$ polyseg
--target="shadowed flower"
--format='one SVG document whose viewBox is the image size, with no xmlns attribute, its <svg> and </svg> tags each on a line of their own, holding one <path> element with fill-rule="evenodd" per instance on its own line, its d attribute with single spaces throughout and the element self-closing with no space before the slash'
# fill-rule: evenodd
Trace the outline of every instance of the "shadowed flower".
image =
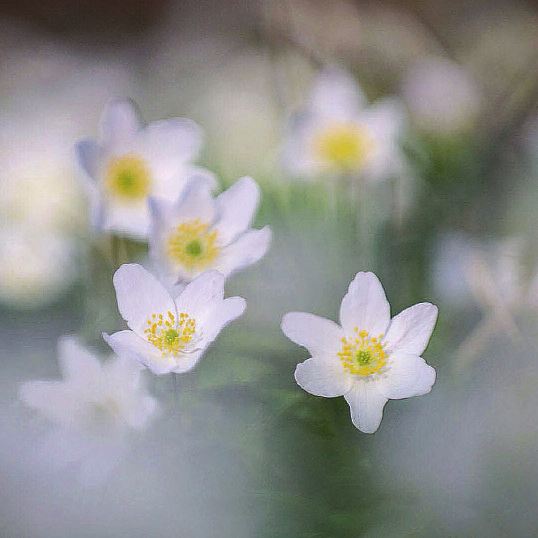
<svg viewBox="0 0 538 538">
<path fill-rule="evenodd" d="M 308 104 L 301 112 L 293 117 L 288 129 L 283 156 L 283 165 L 293 175 L 299 177 L 312 178 L 330 174 L 359 176 L 371 180 L 384 179 L 405 169 L 405 161 L 398 142 L 405 120 L 402 104 L 393 99 L 383 99 L 372 105 L 368 106 L 361 91 L 350 76 L 344 71 L 334 68 L 327 68 L 315 80 Z"/>
<path fill-rule="evenodd" d="M 268 250 L 271 239 L 271 231 L 268 226 L 258 230 L 249 228 L 259 203 L 260 194 L 258 185 L 252 178 L 244 177 L 214 199 L 207 184 L 193 181 L 174 204 L 154 198 L 150 198 L 150 208 L 152 216 L 152 227 L 149 238 L 150 254 L 161 279 L 168 285 L 188 282 L 208 269 L 216 269 L 226 277 L 260 260 Z"/>
<path fill-rule="evenodd" d="M 207 171 L 191 164 L 198 154 L 202 141 L 201 129 L 191 120 L 183 118 L 155 121 L 143 128 L 133 102 L 123 99 L 113 99 L 108 102 L 101 118 L 99 140 L 90 139 L 79 141 L 75 149 L 90 201 L 93 224 L 98 228 L 137 238 L 146 238 L 149 227 L 149 214 L 146 197 L 152 195 L 173 201 L 177 198 L 189 179 L 196 177 L 214 187 L 216 182 L 213 176 Z"/>
<path fill-rule="evenodd" d="M 340 307 L 340 326 L 330 320 L 307 313 L 293 312 L 286 314 L 283 318 L 281 327 L 286 336 L 294 342 L 307 348 L 312 357 L 297 366 L 294 376 L 297 382 L 305 391 L 318 396 L 331 397 L 344 396 L 350 407 L 353 424 L 364 433 L 374 433 L 380 425 L 384 406 L 389 399 L 398 399 L 422 395 L 429 392 L 435 380 L 435 370 L 420 357 L 427 345 L 437 318 L 437 307 L 429 303 L 416 304 L 390 319 L 390 307 L 380 282 L 373 273 L 359 272 L 351 283 Z"/>
<path fill-rule="evenodd" d="M 80 467 L 80 479 L 84 485 L 94 485 L 104 480 L 117 465 L 125 448 L 126 437 L 130 430 L 144 430 L 156 412 L 157 403 L 141 385 L 139 364 L 116 357 L 103 363 L 73 337 L 64 337 L 58 342 L 59 360 L 63 375 L 63 381 L 31 381 L 21 384 L 20 398 L 27 406 L 36 410 L 56 425 L 42 444 L 42 452 L 54 464 L 61 467 L 71 463 L 78 463 Z"/>
<path fill-rule="evenodd" d="M 114 275 L 114 283 L 120 313 L 127 323 L 130 329 L 103 336 L 118 355 L 137 360 L 146 366 L 155 374 L 184 373 L 195 367 L 207 348 L 225 326 L 242 314 L 246 306 L 245 300 L 240 297 L 224 298 L 224 276 L 215 270 L 207 271 L 189 283 L 175 300 L 161 283 L 150 273 L 138 264 L 127 264 L 121 266 Z"/>
</svg>

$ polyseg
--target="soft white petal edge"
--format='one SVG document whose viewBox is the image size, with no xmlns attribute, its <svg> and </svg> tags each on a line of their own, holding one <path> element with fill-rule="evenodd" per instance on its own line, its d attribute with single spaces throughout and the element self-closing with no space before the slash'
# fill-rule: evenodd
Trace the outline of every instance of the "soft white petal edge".
<svg viewBox="0 0 538 538">
<path fill-rule="evenodd" d="M 427 394 L 431 389 L 435 381 L 436 375 L 435 369 L 427 364 L 420 356 L 410 354 L 398 353 L 390 358 L 389 368 L 385 376 L 380 378 L 377 382 L 378 391 L 386 397 L 390 399 L 400 399 Z"/>
<path fill-rule="evenodd" d="M 139 361 L 142 364 L 147 367 L 154 373 L 158 375 L 166 374 L 173 370 L 176 366 L 176 361 L 170 356 L 162 356 L 162 353 L 153 345 L 136 335 L 133 331 L 126 330 L 114 333 L 110 335 L 103 333 L 103 338 L 118 355 L 126 359 Z"/>
<path fill-rule="evenodd" d="M 115 273 L 113 279 L 117 297 L 118 307 L 121 315 L 131 329 L 137 333 L 142 334 L 148 320 L 152 314 L 161 314 L 166 315 L 169 310 L 176 317 L 175 304 L 167 290 L 154 276 L 141 266 L 137 264 L 124 264 Z"/>
<path fill-rule="evenodd" d="M 365 433 L 375 433 L 379 427 L 383 414 L 383 409 L 388 399 L 377 391 L 376 384 L 367 380 L 355 382 L 353 388 L 348 392 L 344 396 L 350 407 L 351 416 L 353 424 L 361 431 Z"/>
<path fill-rule="evenodd" d="M 295 372 L 295 379 L 301 388 L 310 393 L 317 396 L 330 397 L 335 397 L 342 396 L 352 388 L 353 382 L 352 378 L 346 373 L 340 361 L 336 358 L 311 358 L 297 365 Z"/>
<path fill-rule="evenodd" d="M 385 340 L 388 353 L 392 352 L 399 351 L 411 354 L 421 355 L 428 343 L 436 323 L 438 314 L 438 310 L 435 305 L 428 303 L 419 303 L 404 310 L 392 319 L 391 323 L 386 335 Z"/>
<path fill-rule="evenodd" d="M 349 286 L 347 294 L 343 298 L 340 309 L 340 322 L 347 334 L 352 334 L 356 326 L 360 331 L 364 330 L 368 332 L 370 336 L 378 336 L 386 333 L 390 320 L 390 306 L 387 300 L 382 286 L 379 280 L 375 274 L 371 272 L 359 272 Z"/>
<path fill-rule="evenodd" d="M 228 244 L 232 241 L 240 234 L 244 232 L 249 228 L 259 204 L 260 198 L 260 189 L 255 180 L 249 177 L 243 177 L 237 181 L 230 187 L 219 195 L 215 201 L 219 217 L 219 221 L 216 226 L 219 232 L 219 242 L 224 245 Z"/>
<path fill-rule="evenodd" d="M 306 348 L 313 357 L 326 357 L 335 355 L 341 345 L 341 339 L 344 335 L 342 328 L 332 321 L 313 314 L 302 312 L 289 312 L 282 317 L 281 328 L 285 335 L 295 343 Z"/>
</svg>

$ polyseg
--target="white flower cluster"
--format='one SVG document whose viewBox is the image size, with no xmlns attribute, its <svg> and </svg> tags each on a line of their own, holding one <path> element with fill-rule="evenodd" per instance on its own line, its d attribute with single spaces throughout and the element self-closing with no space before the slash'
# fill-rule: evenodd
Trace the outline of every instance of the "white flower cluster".
<svg viewBox="0 0 538 538">
<path fill-rule="evenodd" d="M 113 276 L 119 311 L 129 329 L 102 335 L 116 355 L 103 364 L 73 338 L 61 339 L 59 356 L 65 381 L 61 382 L 34 381 L 23 384 L 20 397 L 27 405 L 38 410 L 58 426 L 52 438 L 60 444 L 69 461 L 81 461 L 81 475 L 94 481 L 104 478 L 117 462 L 128 431 L 144 429 L 156 412 L 157 402 L 140 386 L 140 371 L 146 368 L 157 375 L 186 373 L 194 368 L 223 328 L 243 314 L 247 303 L 240 297 L 224 298 L 225 278 L 263 258 L 271 243 L 271 230 L 250 228 L 261 198 L 257 182 L 245 176 L 215 198 L 211 192 L 218 186 L 214 174 L 193 164 L 203 141 L 200 127 L 184 118 L 158 121 L 142 126 L 133 102 L 118 98 L 108 102 L 102 115 L 99 140 L 81 140 L 75 147 L 91 207 L 91 222 L 102 232 L 148 241 L 152 272 L 137 263 L 122 264 Z M 371 273 L 358 273 L 341 304 L 340 325 L 307 313 L 288 313 L 282 321 L 282 330 L 291 340 L 306 347 L 313 357 L 298 366 L 295 375 L 298 384 L 312 394 L 330 397 L 344 395 L 351 407 L 353 425 L 370 434 L 378 429 L 385 403 L 391 398 L 404 398 L 428 393 L 435 381 L 435 372 L 420 356 L 428 342 L 436 320 L 437 308 L 426 302 L 407 309 L 390 321 L 390 308 L 378 279 Z M 363 155 L 372 171 L 382 157 L 379 134 L 369 119 L 380 111 L 339 118 L 337 132 L 323 132 L 309 144 L 334 153 L 340 164 L 351 165 L 331 138 L 352 134 L 365 152 L 373 143 L 372 156 Z M 321 87 L 314 102 L 319 111 L 338 112 L 330 103 L 325 103 Z M 340 85 L 341 100 L 356 99 L 355 89 Z M 319 120 L 318 128 L 326 128 L 326 122 Z"/>
</svg>

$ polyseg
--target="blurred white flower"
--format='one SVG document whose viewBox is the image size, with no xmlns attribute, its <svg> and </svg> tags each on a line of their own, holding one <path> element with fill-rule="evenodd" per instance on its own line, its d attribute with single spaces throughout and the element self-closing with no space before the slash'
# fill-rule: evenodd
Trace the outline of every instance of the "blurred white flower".
<svg viewBox="0 0 538 538">
<path fill-rule="evenodd" d="M 538 290 L 535 277 L 527 278 L 525 267 L 525 244 L 521 237 L 513 236 L 499 240 L 481 241 L 465 235 L 452 233 L 442 235 L 438 240 L 434 255 L 432 278 L 437 293 L 445 302 L 454 306 L 462 306 L 473 300 L 486 312 L 491 313 L 500 309 L 514 312 L 523 309 L 538 307 Z"/>
<path fill-rule="evenodd" d="M 59 359 L 64 381 L 31 381 L 23 383 L 20 389 L 20 398 L 28 406 L 36 410 L 56 425 L 43 443 L 42 452 L 51 459 L 50 463 L 60 466 L 76 463 L 80 466 L 79 478 L 84 485 L 94 485 L 103 481 L 118 464 L 125 447 L 126 438 L 130 430 L 144 430 L 157 411 L 157 402 L 142 388 L 140 376 L 141 368 L 138 363 L 115 357 L 103 363 L 72 336 L 59 339 L 58 349 Z"/>
<path fill-rule="evenodd" d="M 76 152 L 90 202 L 93 224 L 99 228 L 140 239 L 146 238 L 149 228 L 149 214 L 146 197 L 152 195 L 173 201 L 177 198 L 190 178 L 196 177 L 201 181 L 207 181 L 212 187 L 216 186 L 215 178 L 208 171 L 195 167 L 191 164 L 198 154 L 202 141 L 202 131 L 193 121 L 183 118 L 155 121 L 142 128 L 138 113 L 131 101 L 123 99 L 113 99 L 108 102 L 101 118 L 99 140 L 89 139 L 79 141 L 76 145 Z"/>
<path fill-rule="evenodd" d="M 308 105 L 291 119 L 283 151 L 283 164 L 286 170 L 294 176 L 310 178 L 317 177 L 327 174 L 346 174 L 355 175 L 371 180 L 383 179 L 402 172 L 405 168 L 405 159 L 399 145 L 399 138 L 404 127 L 405 115 L 402 104 L 394 99 L 383 99 L 368 106 L 360 89 L 346 72 L 335 68 L 326 68 L 314 82 Z"/>
<path fill-rule="evenodd" d="M 47 136 L 43 136 L 42 125 L 52 118 L 44 111 L 31 122 L 10 117 L 2 126 L 0 133 L 0 159 L 1 179 L 0 200 L 0 224 L 23 226 L 39 234 L 45 231 L 52 231 L 66 235 L 71 235 L 80 231 L 84 218 L 85 209 L 81 189 L 74 177 L 69 150 L 72 143 L 73 130 L 49 125 Z"/>
<path fill-rule="evenodd" d="M 427 346 L 437 318 L 437 307 L 429 303 L 416 304 L 390 319 L 390 307 L 380 282 L 373 273 L 359 272 L 351 283 L 340 307 L 340 326 L 329 320 L 309 313 L 295 312 L 286 314 L 283 318 L 281 327 L 286 336 L 296 343 L 307 348 L 312 357 L 297 366 L 294 376 L 297 382 L 305 391 L 318 396 L 331 397 L 344 396 L 350 407 L 353 424 L 364 433 L 374 433 L 380 425 L 384 406 L 389 399 L 398 399 L 427 394 L 435 382 L 436 372 L 419 356 Z"/>
<path fill-rule="evenodd" d="M 155 267 L 164 283 L 171 286 L 177 283 L 187 283 L 207 269 L 216 269 L 226 277 L 239 270 L 260 260 L 268 250 L 271 239 L 271 231 L 268 226 L 258 230 L 249 228 L 259 204 L 260 192 L 257 183 L 249 177 L 244 177 L 214 199 L 207 184 L 194 181 L 185 190 L 175 203 L 150 197 L 150 209 L 152 216 L 152 224 L 149 240 L 150 253 Z"/>
<path fill-rule="evenodd" d="M 189 283 L 175 300 L 161 283 L 150 273 L 138 264 L 127 264 L 121 266 L 114 275 L 114 284 L 116 291 L 119 311 L 130 329 L 102 336 L 118 355 L 137 360 L 146 366 L 155 374 L 184 373 L 195 367 L 207 348 L 224 327 L 243 313 L 246 306 L 245 300 L 240 297 L 224 298 L 224 276 L 215 270 L 206 271 Z"/>
<path fill-rule="evenodd" d="M 78 249 L 74 241 L 60 234 L 48 231 L 30 230 L 23 227 L 7 226 L 0 229 L 0 300 L 6 303 L 14 305 L 20 308 L 37 309 L 54 301 L 73 284 L 77 276 L 77 265 Z"/>
<path fill-rule="evenodd" d="M 428 131 L 448 135 L 465 130 L 472 127 L 477 119 L 480 111 L 482 97 L 480 88 L 470 71 L 458 64 L 449 60 L 433 56 L 422 60 L 409 70 L 403 81 L 402 88 L 403 98 L 410 112 L 411 117 L 418 128 Z"/>
</svg>

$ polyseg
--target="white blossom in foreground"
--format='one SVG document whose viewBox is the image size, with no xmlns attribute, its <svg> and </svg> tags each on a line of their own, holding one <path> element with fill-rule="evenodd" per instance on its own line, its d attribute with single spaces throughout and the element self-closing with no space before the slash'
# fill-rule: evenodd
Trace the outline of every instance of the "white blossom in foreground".
<svg viewBox="0 0 538 538">
<path fill-rule="evenodd" d="M 351 175 L 374 181 L 405 171 L 405 159 L 399 145 L 399 139 L 404 128 L 405 116 L 403 106 L 396 99 L 383 99 L 372 105 L 368 105 L 361 91 L 349 74 L 339 69 L 329 68 L 321 73 L 314 82 L 308 105 L 293 118 L 289 125 L 283 153 L 283 165 L 288 172 L 297 177 L 313 178 L 325 175 Z"/>
<path fill-rule="evenodd" d="M 149 227 L 149 212 L 147 206 L 147 196 L 152 195 L 173 201 L 177 198 L 189 180 L 196 176 L 200 181 L 207 181 L 213 188 L 216 184 L 214 177 L 207 171 L 192 165 L 199 151 L 202 141 L 201 129 L 191 120 L 183 118 L 155 121 L 142 128 L 134 103 L 124 99 L 113 99 L 106 104 L 100 123 L 100 136 L 98 140 L 89 139 L 79 141 L 75 149 L 90 202 L 93 226 L 136 238 L 146 238 Z"/>
<path fill-rule="evenodd" d="M 142 386 L 140 376 L 141 368 L 138 363 L 115 357 L 103 363 L 95 356 L 81 345 L 75 337 L 65 337 L 58 340 L 59 359 L 64 381 L 31 381 L 21 384 L 20 398 L 29 407 L 34 409 L 56 425 L 42 443 L 42 453 L 50 459 L 49 463 L 60 467 L 75 463 L 79 466 L 81 482 L 86 485 L 95 485 L 103 481 L 118 464 L 124 451 L 128 433 L 133 430 L 144 430 L 154 416 L 157 409 L 157 403 Z"/>
<path fill-rule="evenodd" d="M 150 273 L 139 264 L 127 264 L 121 266 L 114 275 L 114 282 L 119 310 L 130 329 L 103 336 L 108 343 L 118 355 L 137 360 L 156 374 L 183 373 L 195 367 L 207 348 L 224 327 L 243 313 L 246 306 L 245 300 L 240 297 L 224 298 L 224 276 L 215 270 L 207 271 L 188 284 L 175 301 L 165 287 Z"/>
<path fill-rule="evenodd" d="M 151 197 L 150 206 L 152 217 L 152 226 L 149 239 L 150 255 L 162 281 L 170 286 L 188 282 L 208 269 L 216 269 L 226 277 L 260 260 L 268 250 L 271 240 L 271 231 L 267 225 L 261 229 L 251 229 L 250 226 L 257 209 L 260 198 L 260 191 L 256 182 L 248 177 L 244 177 L 214 199 L 207 184 L 194 180 L 174 204 Z"/>
<path fill-rule="evenodd" d="M 390 319 L 390 307 L 380 282 L 373 273 L 359 272 L 351 283 L 340 307 L 340 326 L 330 320 L 308 313 L 294 312 L 286 314 L 283 318 L 281 327 L 286 336 L 296 343 L 307 348 L 312 357 L 297 366 L 294 376 L 297 382 L 305 391 L 318 396 L 331 397 L 344 396 L 350 407 L 353 424 L 364 433 L 374 433 L 380 425 L 384 406 L 389 399 L 399 399 L 426 394 L 430 391 L 436 378 L 435 370 L 420 357 L 427 345 L 437 318 L 437 307 L 429 303 L 416 304 Z"/>
</svg>

